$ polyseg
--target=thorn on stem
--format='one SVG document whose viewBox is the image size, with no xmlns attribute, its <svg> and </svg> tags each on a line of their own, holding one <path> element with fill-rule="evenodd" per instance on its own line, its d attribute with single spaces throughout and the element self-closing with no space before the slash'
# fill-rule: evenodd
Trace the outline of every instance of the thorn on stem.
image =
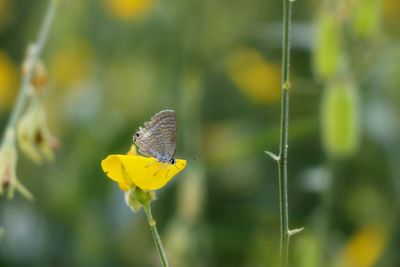
<svg viewBox="0 0 400 267">
<path fill-rule="evenodd" d="M 277 155 L 272 152 L 268 151 L 263 151 L 268 155 L 274 160 L 278 162 L 279 160 L 280 162 L 280 156 Z"/>
<path fill-rule="evenodd" d="M 288 230 L 289 237 L 290 236 L 292 236 L 299 233 L 304 230 L 304 227 L 300 227 L 302 228 L 291 229 L 293 230 Z"/>
</svg>

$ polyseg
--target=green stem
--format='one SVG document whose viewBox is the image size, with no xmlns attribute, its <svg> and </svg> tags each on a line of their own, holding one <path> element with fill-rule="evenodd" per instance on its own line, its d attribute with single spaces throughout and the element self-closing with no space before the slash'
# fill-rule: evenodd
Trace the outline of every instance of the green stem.
<svg viewBox="0 0 400 267">
<path fill-rule="evenodd" d="M 291 86 L 289 78 L 290 60 L 290 44 L 291 10 L 292 0 L 283 0 L 283 35 L 282 68 L 282 84 L 281 107 L 281 124 L 280 145 L 278 161 L 279 175 L 280 208 L 280 246 L 281 266 L 286 267 L 288 264 L 289 245 L 290 235 L 289 225 L 288 204 L 287 181 L 288 134 L 289 112 L 289 90 Z"/>
<path fill-rule="evenodd" d="M 147 216 L 148 221 L 153 237 L 155 243 L 158 251 L 161 263 L 161 264 L 163 267 L 167 267 L 169 266 L 167 258 L 156 226 L 156 221 L 153 219 L 151 211 L 150 205 L 144 205 L 144 209 Z"/>
<path fill-rule="evenodd" d="M 19 93 L 16 104 L 15 104 L 7 124 L 6 129 L 15 129 L 18 120 L 25 106 L 28 99 L 29 93 L 29 87 L 32 77 L 35 64 L 39 57 L 40 57 L 47 39 L 48 35 L 54 16 L 58 0 L 49 0 L 49 2 L 44 20 L 43 21 L 36 42 L 34 43 L 35 47 L 32 52 L 26 60 L 30 62 L 24 75 L 21 83 Z"/>
</svg>

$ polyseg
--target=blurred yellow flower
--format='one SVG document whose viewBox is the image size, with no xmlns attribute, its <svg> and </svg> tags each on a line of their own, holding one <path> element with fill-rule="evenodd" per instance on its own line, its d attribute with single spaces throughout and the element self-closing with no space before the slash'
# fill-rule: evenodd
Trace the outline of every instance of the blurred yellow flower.
<svg viewBox="0 0 400 267">
<path fill-rule="evenodd" d="M 154 0 L 104 0 L 106 11 L 113 17 L 125 20 L 129 20 L 146 15 L 151 11 L 154 5 Z"/>
<path fill-rule="evenodd" d="M 89 44 L 87 40 L 81 39 L 74 39 L 73 42 L 70 42 L 62 46 L 57 49 L 57 53 L 52 57 L 53 59 L 50 65 L 50 69 L 52 69 L 52 75 L 58 87 L 64 88 L 68 88 L 72 87 L 83 80 L 88 78 L 88 74 L 93 68 L 91 67 L 94 57 L 94 51 L 93 47 Z"/>
<path fill-rule="evenodd" d="M 251 48 L 241 48 L 230 56 L 225 63 L 226 70 L 229 77 L 241 91 L 251 99 L 256 102 L 262 103 L 267 102 L 273 102 L 278 100 L 280 95 L 280 69 L 279 65 L 270 63 L 271 62 L 266 61 L 260 52 Z"/>
<path fill-rule="evenodd" d="M 383 5 L 383 18 L 387 25 L 391 28 L 398 30 L 398 26 L 400 21 L 400 15 L 399 17 L 400 11 L 400 1 L 396 0 L 384 0 Z"/>
<path fill-rule="evenodd" d="M 130 151 L 127 155 L 110 155 L 102 161 L 101 165 L 103 170 L 108 176 L 109 178 L 118 183 L 119 187 L 124 191 L 136 186 L 144 190 L 158 190 L 167 184 L 171 179 L 185 168 L 187 163 L 186 160 L 177 159 L 175 164 L 161 163 L 156 159 L 142 156 L 136 153 L 136 150 L 133 145 Z"/>
<path fill-rule="evenodd" d="M 339 257 L 339 264 L 335 265 L 341 267 L 371 267 L 375 265 L 379 258 L 382 254 L 388 239 L 387 231 L 383 230 L 388 226 L 380 225 L 367 225 L 354 234 L 346 246 L 341 257 Z"/>
<path fill-rule="evenodd" d="M 6 109 L 10 108 L 14 101 L 17 91 L 18 75 L 18 71 L 16 66 L 5 52 L 0 51 L 0 109 Z"/>
</svg>

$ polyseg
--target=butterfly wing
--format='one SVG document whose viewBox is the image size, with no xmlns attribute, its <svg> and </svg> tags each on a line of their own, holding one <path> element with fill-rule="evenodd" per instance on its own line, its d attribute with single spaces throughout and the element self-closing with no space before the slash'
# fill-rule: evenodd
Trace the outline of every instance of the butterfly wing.
<svg viewBox="0 0 400 267">
<path fill-rule="evenodd" d="M 153 157 L 157 159 L 162 162 L 167 162 L 171 161 L 174 156 L 176 148 L 176 138 L 177 134 L 176 119 L 176 115 L 175 111 L 171 110 L 163 110 L 156 114 L 147 122 L 145 122 L 144 127 L 141 127 L 135 134 L 134 139 L 134 143 L 137 145 L 140 152 L 145 155 Z"/>
</svg>

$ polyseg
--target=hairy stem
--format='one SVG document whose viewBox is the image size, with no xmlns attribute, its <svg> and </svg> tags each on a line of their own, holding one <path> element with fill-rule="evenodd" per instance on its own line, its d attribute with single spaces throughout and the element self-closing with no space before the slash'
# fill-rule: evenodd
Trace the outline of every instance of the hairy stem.
<svg viewBox="0 0 400 267">
<path fill-rule="evenodd" d="M 164 250 L 156 225 L 156 221 L 153 219 L 151 211 L 150 205 L 145 205 L 144 208 L 153 237 L 160 258 L 161 264 L 163 267 L 167 267 L 169 266 L 165 251 Z"/>
<path fill-rule="evenodd" d="M 287 182 L 287 169 L 288 147 L 288 134 L 289 112 L 289 91 L 291 86 L 289 78 L 290 62 L 290 44 L 291 10 L 292 0 L 283 0 L 283 32 L 282 55 L 282 84 L 281 107 L 281 129 L 278 161 L 279 175 L 280 211 L 280 246 L 281 266 L 285 267 L 288 265 L 289 247 L 290 233 L 289 226 L 288 203 Z"/>
</svg>

